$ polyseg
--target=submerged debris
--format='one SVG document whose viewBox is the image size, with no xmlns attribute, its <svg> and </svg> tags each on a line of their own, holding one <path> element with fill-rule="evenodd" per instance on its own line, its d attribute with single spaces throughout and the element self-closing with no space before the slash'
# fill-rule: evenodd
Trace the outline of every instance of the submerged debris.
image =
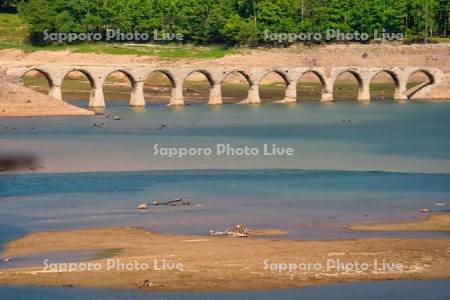
<svg viewBox="0 0 450 300">
<path fill-rule="evenodd" d="M 151 287 L 152 285 L 152 284 L 149 280 L 145 280 L 143 284 L 143 287 Z"/>
<path fill-rule="evenodd" d="M 182 198 L 178 198 L 176 199 L 160 203 L 163 205 L 167 205 L 176 206 L 178 203 L 183 201 L 183 199 Z"/>
<path fill-rule="evenodd" d="M 167 285 L 166 284 L 162 284 L 154 283 L 148 280 L 145 280 L 142 286 L 145 288 L 156 287 L 167 287 Z"/>
<path fill-rule="evenodd" d="M 140 210 L 144 210 L 148 209 L 148 204 L 146 203 L 142 203 L 138 205 L 138 209 Z"/>
<path fill-rule="evenodd" d="M 168 127 L 166 124 L 161 124 L 156 128 L 159 130 L 161 130 Z"/>
<path fill-rule="evenodd" d="M 179 204 L 183 206 L 191 206 L 191 202 L 182 198 L 176 198 L 176 199 L 163 202 L 159 202 L 159 201 L 155 199 L 154 201 L 148 204 L 149 205 L 158 206 L 163 205 L 170 206 L 174 207 L 179 205 Z M 195 206 L 197 206 L 199 207 L 203 205 L 199 204 L 195 204 Z"/>
<path fill-rule="evenodd" d="M 212 236 L 224 236 L 243 237 L 248 237 L 250 234 L 250 230 L 243 225 L 239 224 L 229 228 L 222 232 L 218 231 L 210 230 L 209 233 Z"/>
<path fill-rule="evenodd" d="M 117 120 L 121 120 L 121 117 L 116 115 L 114 117 L 113 115 L 109 113 L 110 114 L 105 115 L 104 118 L 109 119 Z"/>
<path fill-rule="evenodd" d="M 100 123 L 96 122 L 98 123 L 94 123 L 93 126 L 96 127 L 101 128 L 105 128 L 106 126 L 106 124 L 102 122 Z"/>
</svg>

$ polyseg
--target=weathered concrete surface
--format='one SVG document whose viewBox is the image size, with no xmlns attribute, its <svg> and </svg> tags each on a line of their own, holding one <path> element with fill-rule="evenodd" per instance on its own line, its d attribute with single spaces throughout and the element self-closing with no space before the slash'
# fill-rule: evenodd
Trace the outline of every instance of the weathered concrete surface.
<svg viewBox="0 0 450 300">
<path fill-rule="evenodd" d="M 327 73 L 324 68 L 310 68 L 306 67 L 292 68 L 261 68 L 243 69 L 235 68 L 231 69 L 225 68 L 159 68 L 143 66 L 75 66 L 53 65 L 11 66 L 3 66 L 8 75 L 20 77 L 32 70 L 37 71 L 45 75 L 49 83 L 51 96 L 57 99 L 61 99 L 61 83 L 70 72 L 77 71 L 82 73 L 89 79 L 92 89 L 89 103 L 89 107 L 105 107 L 103 91 L 103 85 L 107 77 L 114 72 L 122 72 L 131 81 L 132 89 L 130 100 L 130 106 L 145 106 L 145 102 L 143 89 L 145 79 L 155 72 L 161 72 L 168 77 L 172 85 L 172 91 L 169 105 L 184 105 L 183 90 L 183 83 L 190 74 L 198 72 L 204 74 L 211 86 L 208 104 L 213 105 L 219 105 L 223 103 L 221 92 L 222 83 L 228 75 L 236 72 L 242 74 L 249 84 L 248 97 L 240 103 L 255 104 L 260 104 L 259 87 L 262 80 L 270 73 L 276 73 L 282 77 L 286 83 L 285 98 L 278 103 L 288 103 L 297 101 L 297 83 L 302 76 L 308 73 L 312 73 L 318 77 L 322 85 L 322 94 L 321 101 L 334 101 L 333 89 L 337 78 L 344 73 L 351 73 L 356 79 L 359 85 L 358 101 L 367 101 L 371 100 L 370 89 L 370 84 L 373 78 L 382 71 L 391 76 L 395 84 L 395 100 L 406 100 L 412 98 L 429 98 L 430 92 L 437 87 L 442 87 L 443 82 L 449 78 L 440 69 L 415 67 L 407 68 L 371 68 L 345 67 L 333 68 Z M 408 79 L 417 72 L 422 72 L 429 78 L 428 82 L 412 91 L 407 90 Z M 450 98 L 448 90 L 442 98 Z"/>
<path fill-rule="evenodd" d="M 439 81 L 439 82 L 434 85 L 429 85 L 425 87 L 410 97 L 412 99 L 450 99 L 450 73 L 447 73 L 442 75 L 442 77 Z"/>
</svg>

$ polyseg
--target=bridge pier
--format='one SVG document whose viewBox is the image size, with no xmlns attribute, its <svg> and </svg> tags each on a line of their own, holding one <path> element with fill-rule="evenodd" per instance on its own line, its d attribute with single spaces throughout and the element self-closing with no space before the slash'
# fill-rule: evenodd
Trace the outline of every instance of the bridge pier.
<svg viewBox="0 0 450 300">
<path fill-rule="evenodd" d="M 223 103 L 221 87 L 221 84 L 219 83 L 213 83 L 210 89 L 210 93 L 209 98 L 208 105 L 222 105 Z"/>
<path fill-rule="evenodd" d="M 49 89 L 49 96 L 58 100 L 62 100 L 62 96 L 61 87 L 60 85 L 51 85 Z"/>
<path fill-rule="evenodd" d="M 241 101 L 241 103 L 250 104 L 260 104 L 261 102 L 260 96 L 259 93 L 259 84 L 251 84 L 249 87 L 248 94 L 247 98 L 245 100 Z"/>
<path fill-rule="evenodd" d="M 322 91 L 321 100 L 319 101 L 324 102 L 330 102 L 334 101 L 333 93 L 331 91 L 331 93 L 327 91 Z"/>
<path fill-rule="evenodd" d="M 281 101 L 279 102 L 282 103 L 296 103 L 297 101 L 297 81 L 289 81 L 286 86 L 285 95 L 284 99 Z"/>
<path fill-rule="evenodd" d="M 105 103 L 103 89 L 101 85 L 100 86 L 96 86 L 92 87 L 91 92 L 89 103 L 89 107 L 94 108 L 105 108 Z"/>
<path fill-rule="evenodd" d="M 394 100 L 401 101 L 406 100 L 408 99 L 407 92 L 407 85 L 409 77 L 409 76 L 406 71 L 400 70 L 399 70 L 394 74 L 396 74 L 397 82 L 395 91 Z"/>
<path fill-rule="evenodd" d="M 370 84 L 372 79 L 375 75 L 375 73 L 371 70 L 362 70 L 357 73 L 355 73 L 358 80 L 359 86 L 360 84 L 357 101 L 370 101 L 371 99 L 370 88 Z"/>
<path fill-rule="evenodd" d="M 334 83 L 333 83 L 332 79 L 328 78 L 327 78 L 324 76 L 319 76 L 320 82 L 321 80 L 322 92 L 320 101 L 325 103 L 334 101 L 333 86 Z"/>
<path fill-rule="evenodd" d="M 407 78 L 399 78 L 399 82 L 397 87 L 396 88 L 394 98 L 394 100 L 401 101 L 406 100 L 408 99 L 407 94 Z"/>
<path fill-rule="evenodd" d="M 359 89 L 357 101 L 369 101 L 371 100 L 370 89 L 370 81 L 363 79 L 362 84 Z"/>
<path fill-rule="evenodd" d="M 171 98 L 169 104 L 169 106 L 173 106 L 184 105 L 183 88 L 182 90 L 183 84 L 184 83 L 177 81 L 172 89 L 171 94 Z"/>
<path fill-rule="evenodd" d="M 137 107 L 142 107 L 146 105 L 145 101 L 144 92 L 144 81 L 135 81 L 132 88 L 130 102 L 130 106 Z"/>
</svg>

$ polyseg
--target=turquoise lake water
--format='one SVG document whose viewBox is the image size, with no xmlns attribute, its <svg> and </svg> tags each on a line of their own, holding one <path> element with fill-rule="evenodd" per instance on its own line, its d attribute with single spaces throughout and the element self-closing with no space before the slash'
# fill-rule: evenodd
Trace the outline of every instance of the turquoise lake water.
<svg viewBox="0 0 450 300">
<path fill-rule="evenodd" d="M 450 293 L 450 281 L 437 281 L 397 281 L 357 283 L 300 289 L 273 291 L 249 292 L 227 293 L 148 293 L 125 291 L 86 289 L 72 288 L 67 289 L 55 288 L 56 289 L 42 288 L 0 287 L 0 293 L 4 299 L 16 299 L 39 300 L 47 299 L 51 298 L 65 300 L 77 299 L 92 300 L 97 299 L 120 300 L 126 299 L 135 300 L 151 299 L 154 300 L 170 300 L 185 299 L 206 300 L 210 299 L 215 300 L 233 299 L 244 300 L 282 299 L 287 300 L 323 300 L 327 299 L 342 300 L 352 299 L 377 300 L 447 300 Z"/>
<path fill-rule="evenodd" d="M 124 103 L 107 104 L 107 112 L 121 116 L 122 120 L 116 121 L 99 116 L 91 117 L 1 119 L 0 124 L 0 149 L 4 152 L 32 152 L 40 157 L 44 166 L 43 172 L 116 171 L 195 169 L 275 169 L 283 168 L 314 170 L 343 170 L 444 173 L 450 173 L 450 103 L 409 102 L 402 104 L 391 101 L 374 101 L 368 104 L 358 104 L 354 101 L 343 101 L 332 104 L 321 104 L 317 102 L 307 102 L 292 106 L 272 104 L 258 106 L 228 105 L 221 107 L 209 107 L 205 105 L 191 105 L 184 107 L 150 106 L 142 110 L 132 110 Z M 294 148 L 294 155 L 281 157 L 250 157 L 222 156 L 170 158 L 153 155 L 153 146 L 157 144 L 167 147 L 215 147 L 217 143 L 261 148 L 265 144 Z M 104 122 L 107 128 L 98 128 L 91 126 L 97 122 Z M 158 130 L 162 123 L 168 127 Z"/>
<path fill-rule="evenodd" d="M 2 188 L 0 194 L 0 224 L 6 226 L 4 237 L 10 232 L 47 230 L 51 229 L 125 225 L 146 227 L 152 230 L 206 235 L 210 229 L 222 230 L 234 224 L 242 223 L 255 228 L 278 228 L 290 231 L 289 238 L 320 239 L 348 238 L 362 236 L 428 236 L 432 233 L 358 233 L 345 230 L 346 225 L 352 222 L 407 220 L 424 216 L 418 212 L 422 206 L 439 211 L 449 209 L 450 174 L 395 173 L 377 172 L 277 170 L 181 170 L 177 171 L 156 171 L 3 175 L 1 179 Z M 145 202 L 168 200 L 182 196 L 194 205 L 174 208 L 166 206 L 151 207 L 148 211 L 141 212 L 136 209 L 138 203 Z M 447 206 L 435 206 L 444 202 Z M 18 228 L 11 231 L 10 226 Z"/>
<path fill-rule="evenodd" d="M 39 157 L 44 168 L 32 174 L 0 175 L 0 227 L 3 241 L 28 231 L 95 226 L 138 225 L 156 230 L 185 233 L 204 234 L 211 229 L 222 230 L 237 222 L 251 226 L 286 229 L 290 231 L 289 238 L 326 239 L 364 236 L 368 234 L 350 232 L 344 228 L 351 222 L 399 221 L 425 217 L 417 211 L 424 207 L 439 211 L 450 210 L 450 103 L 441 103 L 376 101 L 366 104 L 343 101 L 327 105 L 314 102 L 306 102 L 292 106 L 267 104 L 259 106 L 227 105 L 216 107 L 200 105 L 172 108 L 161 105 L 153 105 L 137 111 L 128 107 L 125 102 L 108 103 L 106 113 L 120 116 L 121 120 L 115 121 L 104 116 L 61 118 L 25 118 L 0 120 L 0 148 L 2 153 L 33 153 Z M 179 158 L 153 155 L 154 144 L 166 147 L 214 147 L 218 142 L 236 147 L 249 146 L 260 148 L 266 143 L 293 148 L 295 155 L 282 157 L 254 156 L 190 156 Z M 161 207 L 142 213 L 136 211 L 137 203 L 168 200 L 183 197 L 202 206 L 171 210 Z M 104 121 L 105 129 L 91 126 Z M 409 234 L 415 236 L 424 235 L 419 233 Z"/>
<path fill-rule="evenodd" d="M 117 121 L 100 116 L 89 117 L 0 119 L 0 153 L 31 153 L 38 156 L 43 168 L 30 174 L 0 174 L 0 244 L 33 231 L 101 226 L 140 226 L 157 231 L 206 235 L 210 229 L 222 230 L 238 222 L 253 228 L 278 228 L 290 231 L 285 238 L 302 239 L 329 239 L 374 236 L 444 236 L 444 233 L 365 233 L 351 232 L 346 228 L 352 223 L 406 221 L 423 218 L 419 210 L 426 207 L 434 211 L 450 210 L 450 103 L 442 103 L 375 101 L 365 105 L 347 101 L 326 105 L 311 101 L 292 106 L 278 105 L 244 106 L 232 104 L 214 108 L 204 105 L 192 105 L 181 108 L 171 108 L 161 105 L 139 110 L 130 109 L 125 103 L 107 103 L 107 112 L 122 117 Z M 215 147 L 218 143 L 259 148 L 266 144 L 292 148 L 295 155 L 287 157 L 272 157 L 260 155 L 244 157 L 214 155 L 174 158 L 153 155 L 154 144 L 170 147 Z M 401 292 L 414 287 L 416 283 L 369 283 L 312 290 L 309 299 L 326 299 L 328 290 L 337 294 L 336 299 L 358 299 L 353 292 L 380 293 L 379 284 L 398 294 L 382 299 L 445 299 L 441 293 L 409 293 L 409 298 L 401 298 Z M 58 295 L 64 299 L 72 299 L 67 290 L 21 289 L 3 287 L 0 292 L 35 297 Z M 162 205 L 141 213 L 136 210 L 137 203 L 169 200 L 181 196 L 197 206 L 171 208 Z M 100 295 L 107 299 L 119 299 L 115 291 L 77 290 L 86 300 Z M 444 288 L 449 289 L 448 281 L 424 283 L 423 291 Z M 301 299 L 297 291 L 284 291 L 274 296 L 289 299 Z M 190 298 L 187 294 L 173 295 L 163 294 L 155 299 Z M 233 294 L 215 295 L 208 294 L 200 299 L 225 299 Z M 242 299 L 265 299 L 256 293 L 238 295 Z M 97 122 L 105 122 L 105 129 L 91 126 Z M 146 299 L 147 295 L 133 294 L 132 299 Z"/>
</svg>

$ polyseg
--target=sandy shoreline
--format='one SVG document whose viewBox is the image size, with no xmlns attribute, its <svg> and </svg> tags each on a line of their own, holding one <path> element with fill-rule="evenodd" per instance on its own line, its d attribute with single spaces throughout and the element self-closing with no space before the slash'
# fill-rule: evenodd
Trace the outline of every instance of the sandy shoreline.
<svg viewBox="0 0 450 300">
<path fill-rule="evenodd" d="M 450 232 L 450 219 L 449 214 L 434 214 L 429 216 L 423 221 L 393 224 L 367 224 L 351 226 L 350 229 L 354 231 L 362 231 L 373 232 L 377 231 L 382 232 L 408 231 L 441 232 Z"/>
<path fill-rule="evenodd" d="M 77 107 L 63 101 L 55 99 L 23 86 L 13 83 L 12 79 L 0 73 L 0 117 L 33 117 L 56 116 L 90 116 L 95 114 L 94 112 Z"/>
<path fill-rule="evenodd" d="M 155 291 L 224 291 L 263 290 L 287 288 L 298 288 L 318 285 L 356 281 L 379 280 L 388 280 L 445 279 L 450 278 L 450 238 L 425 238 L 421 239 L 375 238 L 327 241 L 295 241 L 291 240 L 251 238 L 246 239 L 202 236 L 172 235 L 149 232 L 142 228 L 100 228 L 66 231 L 38 232 L 9 243 L 3 255 L 14 257 L 55 251 L 115 249 L 113 256 L 89 262 L 102 267 L 97 270 L 63 272 L 59 269 L 45 269 L 41 266 L 0 271 L 0 284 L 9 285 L 59 286 L 113 288 L 126 289 L 141 289 Z M 132 271 L 108 266 L 112 262 L 127 264 L 135 266 Z M 446 214 L 432 221 L 438 223 L 447 223 L 450 218 L 450 214 Z M 146 280 L 152 284 L 149 288 L 143 286 Z M 135 267 L 146 265 L 150 268 L 145 270 Z M 335 267 L 328 267 L 334 263 Z M 176 264 L 182 268 L 175 268 Z"/>
</svg>

